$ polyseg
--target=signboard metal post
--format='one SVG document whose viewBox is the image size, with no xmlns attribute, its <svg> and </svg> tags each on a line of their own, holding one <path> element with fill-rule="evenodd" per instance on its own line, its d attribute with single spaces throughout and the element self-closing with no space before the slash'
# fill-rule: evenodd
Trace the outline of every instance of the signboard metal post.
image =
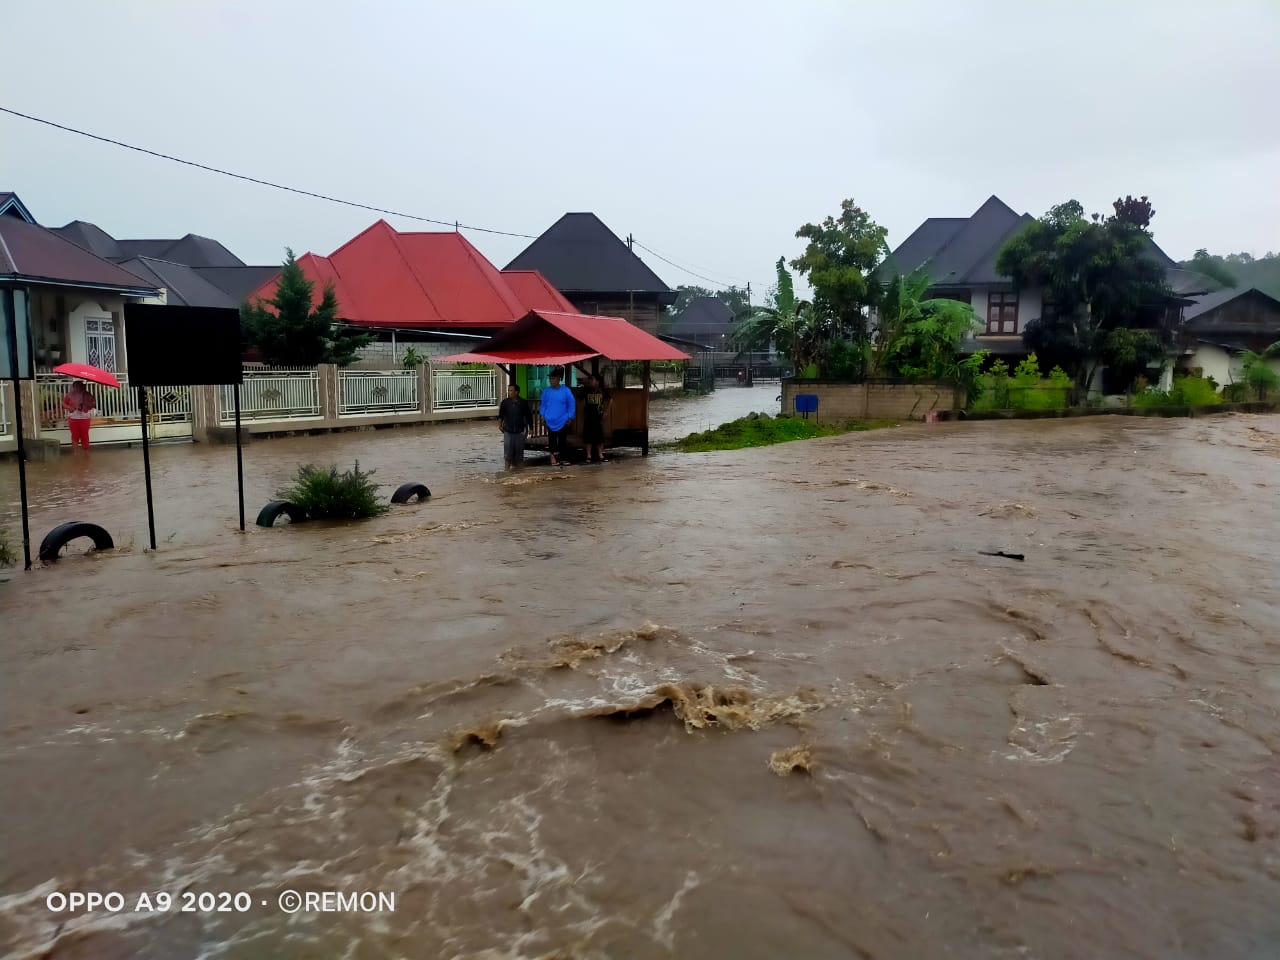
<svg viewBox="0 0 1280 960">
<path fill-rule="evenodd" d="M 20 381 L 23 370 L 29 366 L 29 357 L 20 356 L 18 344 L 18 323 L 27 324 L 26 309 L 21 320 L 17 317 L 13 287 L 5 287 L 0 295 L 6 341 L 5 348 L 8 354 L 10 379 L 14 401 L 15 431 L 19 474 L 24 570 L 30 570 L 32 566 L 30 544 L 28 492 L 25 465 L 25 452 L 21 388 Z M 26 336 L 23 343 L 29 344 L 30 337 Z M 24 295 L 24 308 L 27 299 Z"/>
</svg>

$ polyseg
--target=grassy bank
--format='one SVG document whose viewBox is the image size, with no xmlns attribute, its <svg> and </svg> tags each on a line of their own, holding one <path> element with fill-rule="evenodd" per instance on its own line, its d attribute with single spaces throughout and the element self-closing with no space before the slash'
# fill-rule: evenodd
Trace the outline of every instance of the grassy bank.
<svg viewBox="0 0 1280 960">
<path fill-rule="evenodd" d="M 673 449 L 683 452 L 702 452 L 764 446 L 786 442 L 898 426 L 897 421 L 883 420 L 822 423 L 795 417 L 782 416 L 774 418 L 766 414 L 752 414 L 747 417 L 735 420 L 708 431 L 692 434 L 669 445 Z"/>
</svg>

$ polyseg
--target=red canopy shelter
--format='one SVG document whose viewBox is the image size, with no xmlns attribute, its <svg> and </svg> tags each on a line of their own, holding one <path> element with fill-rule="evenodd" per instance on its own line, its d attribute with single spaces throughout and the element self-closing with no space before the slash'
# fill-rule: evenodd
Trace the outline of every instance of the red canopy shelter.
<svg viewBox="0 0 1280 960">
<path fill-rule="evenodd" d="M 480 362 L 504 364 L 554 365 L 570 364 L 597 357 L 617 361 L 688 360 L 688 355 L 620 318 L 533 310 L 471 352 L 440 358 L 447 362 Z"/>
<path fill-rule="evenodd" d="M 610 446 L 638 446 L 648 454 L 648 422 L 649 362 L 656 360 L 687 360 L 689 356 L 620 318 L 533 310 L 473 351 L 440 358 L 445 362 L 479 362 L 503 365 L 568 366 L 590 360 L 597 361 L 601 358 L 618 362 L 642 361 L 644 371 L 642 388 L 618 389 L 613 391 L 606 421 L 606 443 Z M 545 426 L 537 416 L 528 440 L 530 447 L 538 447 L 545 439 Z M 575 418 L 569 434 L 571 444 L 581 443 L 581 419 Z"/>
</svg>

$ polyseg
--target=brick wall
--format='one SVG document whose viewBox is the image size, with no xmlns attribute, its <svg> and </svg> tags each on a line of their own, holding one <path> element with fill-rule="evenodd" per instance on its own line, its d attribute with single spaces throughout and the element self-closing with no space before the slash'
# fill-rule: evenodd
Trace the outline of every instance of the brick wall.
<svg viewBox="0 0 1280 960">
<path fill-rule="evenodd" d="M 916 383 L 850 383 L 807 380 L 783 380 L 782 385 L 782 413 L 795 414 L 795 395 L 800 394 L 816 394 L 818 398 L 818 420 L 874 419 L 923 420 L 926 413 L 932 410 L 954 410 L 962 406 L 962 396 L 953 386 L 944 384 Z"/>
</svg>

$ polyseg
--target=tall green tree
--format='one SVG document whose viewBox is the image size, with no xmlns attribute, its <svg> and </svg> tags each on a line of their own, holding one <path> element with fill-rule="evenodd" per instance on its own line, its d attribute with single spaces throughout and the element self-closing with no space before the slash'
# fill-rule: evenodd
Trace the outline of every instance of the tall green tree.
<svg viewBox="0 0 1280 960">
<path fill-rule="evenodd" d="M 319 304 L 314 303 L 314 283 L 307 279 L 291 250 L 287 252 L 274 297 L 268 300 L 259 299 L 241 306 L 242 329 L 248 343 L 258 349 L 268 364 L 282 366 L 311 366 L 328 363 L 344 366 L 354 361 L 360 349 L 375 340 L 373 334 L 350 331 L 337 326 L 338 301 L 332 283 L 325 285 Z"/>
<path fill-rule="evenodd" d="M 1086 392 L 1101 364 L 1118 365 L 1136 347 L 1144 349 L 1150 338 L 1114 338 L 1109 335 L 1117 329 L 1146 329 L 1163 346 L 1162 322 L 1170 293 L 1161 265 L 1151 254 L 1150 220 L 1154 213 L 1146 197 L 1136 200 L 1130 197 L 1115 202 L 1113 215 L 1085 217 L 1081 203 L 1073 200 L 1058 205 L 1031 223 L 1005 245 L 997 257 L 997 271 L 1013 280 L 1015 287 L 1042 286 L 1047 306 L 1042 317 L 1028 324 L 1023 339 L 1047 363 L 1061 365 Z M 1123 356 L 1111 355 L 1119 349 Z"/>
<path fill-rule="evenodd" d="M 872 220 L 867 212 L 850 199 L 842 201 L 839 217 L 828 216 L 819 224 L 804 224 L 795 235 L 808 242 L 804 253 L 790 264 L 808 281 L 813 291 L 813 309 L 819 328 L 822 358 L 819 362 L 826 365 L 828 373 L 856 377 L 864 374 L 868 338 L 867 319 L 869 310 L 877 304 L 881 295 L 878 273 L 886 248 L 887 231 Z"/>
</svg>

